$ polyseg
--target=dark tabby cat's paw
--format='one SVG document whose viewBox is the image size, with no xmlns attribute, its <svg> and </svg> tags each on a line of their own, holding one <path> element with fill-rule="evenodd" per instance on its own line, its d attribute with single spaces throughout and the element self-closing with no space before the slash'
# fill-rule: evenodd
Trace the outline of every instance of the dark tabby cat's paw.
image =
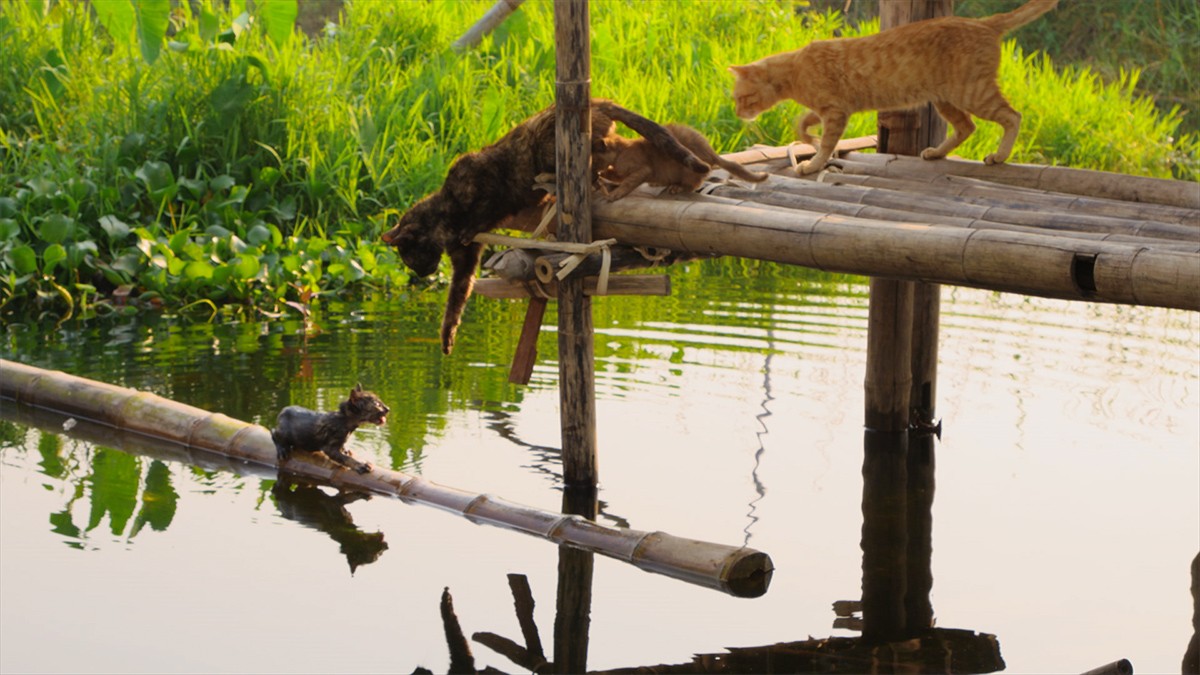
<svg viewBox="0 0 1200 675">
<path fill-rule="evenodd" d="M 365 474 L 370 472 L 374 467 L 369 463 L 360 463 L 355 467 L 355 471 L 360 474 Z"/>
</svg>

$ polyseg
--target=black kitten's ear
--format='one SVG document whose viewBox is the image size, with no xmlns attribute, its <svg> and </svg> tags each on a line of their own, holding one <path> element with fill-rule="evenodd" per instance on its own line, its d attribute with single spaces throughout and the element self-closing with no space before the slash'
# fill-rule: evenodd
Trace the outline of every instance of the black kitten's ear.
<svg viewBox="0 0 1200 675">
<path fill-rule="evenodd" d="M 351 397 L 356 397 L 364 392 L 363 388 L 361 383 L 357 383 L 354 389 L 351 390 Z"/>
</svg>

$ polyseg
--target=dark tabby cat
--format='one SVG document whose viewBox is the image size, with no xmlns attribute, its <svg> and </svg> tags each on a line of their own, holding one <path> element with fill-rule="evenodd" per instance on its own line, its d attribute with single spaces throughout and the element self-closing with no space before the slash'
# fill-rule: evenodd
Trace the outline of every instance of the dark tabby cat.
<svg viewBox="0 0 1200 675">
<path fill-rule="evenodd" d="M 371 470 L 370 464 L 356 460 L 343 448 L 347 440 L 357 427 L 365 423 L 380 425 L 385 423 L 389 409 L 375 393 L 363 390 L 360 383 L 350 393 L 349 398 L 341 403 L 336 412 L 322 413 L 299 406 L 288 406 L 279 412 L 275 429 L 271 433 L 280 466 L 288 459 L 292 451 L 322 452 L 335 462 L 353 468 L 361 474 Z"/>
<path fill-rule="evenodd" d="M 696 171 L 678 161 L 644 139 L 629 139 L 615 135 L 603 140 L 603 148 L 596 151 L 593 157 L 593 166 L 601 167 L 600 178 L 618 183 L 616 188 L 604 196 L 610 201 L 616 201 L 626 196 L 643 183 L 648 183 L 653 186 L 667 186 L 667 193 L 683 193 L 698 190 L 709 171 Z M 747 181 L 760 182 L 770 177 L 765 173 L 752 172 L 735 162 L 722 158 L 715 152 L 706 138 L 694 128 L 680 124 L 669 124 L 664 127 L 682 144 L 703 161 L 713 166 L 720 166 L 734 175 Z"/>
<path fill-rule="evenodd" d="M 453 270 L 441 332 L 442 349 L 447 355 L 451 352 L 462 313 L 471 294 L 483 246 L 472 241 L 477 234 L 496 228 L 506 219 L 538 204 L 545 194 L 534 189 L 538 174 L 555 173 L 555 107 L 551 106 L 525 120 L 496 142 L 478 151 L 465 154 L 453 163 L 441 188 L 412 206 L 392 229 L 381 236 L 385 242 L 398 248 L 402 260 L 416 275 L 424 277 L 436 272 L 442 252 L 449 256 Z M 591 132 L 594 145 L 613 134 L 613 121 L 619 121 L 648 139 L 664 152 L 698 171 L 708 171 L 709 167 L 698 159 L 657 123 L 606 100 L 593 99 L 591 107 Z"/>
</svg>

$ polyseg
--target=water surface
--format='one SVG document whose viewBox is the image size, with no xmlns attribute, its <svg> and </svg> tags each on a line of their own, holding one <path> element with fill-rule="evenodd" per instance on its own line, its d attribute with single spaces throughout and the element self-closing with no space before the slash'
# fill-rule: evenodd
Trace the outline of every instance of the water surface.
<svg viewBox="0 0 1200 675">
<path fill-rule="evenodd" d="M 550 543 L 383 497 L 347 501 L 311 485 L 281 486 L 273 474 L 134 448 L 118 434 L 86 440 L 40 428 L 28 419 L 0 424 L 0 670 L 7 672 L 408 672 L 419 666 L 444 673 L 450 660 L 438 607 L 447 587 L 465 634 L 487 631 L 522 641 L 506 575 L 526 575 L 536 604 L 534 616 L 548 656 L 552 650 L 562 551 Z M 992 634 L 1009 672 L 1079 672 L 1123 657 L 1139 672 L 1176 672 L 1191 634 L 1190 564 L 1200 547 L 1200 323 L 1195 313 L 1065 302 L 947 287 L 944 291 L 937 408 L 946 428 L 937 449 L 929 599 L 938 626 Z M 674 269 L 671 298 L 608 298 L 595 301 L 601 523 L 755 548 L 769 553 L 777 567 L 768 592 L 759 598 L 736 598 L 596 556 L 592 573 L 586 662 L 589 669 L 688 663 L 694 654 L 859 633 L 835 615 L 833 602 L 861 599 L 863 586 L 863 397 L 867 289 L 859 279 L 739 261 L 719 261 Z M 562 503 L 553 312 L 539 344 L 541 357 L 527 388 L 506 382 L 523 312 L 522 303 L 473 299 L 451 358 L 437 350 L 442 295 L 435 290 L 414 297 L 325 304 L 312 318 L 213 324 L 174 317 L 111 320 L 84 327 L 7 325 L 0 357 L 134 388 L 269 426 L 284 404 L 331 408 L 358 382 L 380 394 L 394 410 L 386 427 L 358 430 L 351 446 L 360 457 L 445 484 L 551 510 Z M 501 655 L 473 641 L 475 666 L 522 671 Z"/>
</svg>

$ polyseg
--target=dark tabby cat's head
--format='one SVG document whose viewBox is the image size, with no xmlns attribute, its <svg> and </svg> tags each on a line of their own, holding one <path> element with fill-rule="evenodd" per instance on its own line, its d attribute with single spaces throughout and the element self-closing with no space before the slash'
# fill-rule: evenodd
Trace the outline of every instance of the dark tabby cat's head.
<svg viewBox="0 0 1200 675">
<path fill-rule="evenodd" d="M 361 384 L 357 384 L 355 388 L 351 390 L 349 398 L 342 405 L 342 412 L 350 417 L 356 424 L 365 423 L 380 425 L 384 424 L 390 409 L 375 393 L 363 389 Z"/>
<path fill-rule="evenodd" d="M 403 262 L 413 273 L 420 277 L 425 277 L 436 273 L 443 253 L 442 248 L 418 222 L 406 222 L 403 217 L 400 223 L 382 237 L 386 243 L 396 247 Z"/>
</svg>

